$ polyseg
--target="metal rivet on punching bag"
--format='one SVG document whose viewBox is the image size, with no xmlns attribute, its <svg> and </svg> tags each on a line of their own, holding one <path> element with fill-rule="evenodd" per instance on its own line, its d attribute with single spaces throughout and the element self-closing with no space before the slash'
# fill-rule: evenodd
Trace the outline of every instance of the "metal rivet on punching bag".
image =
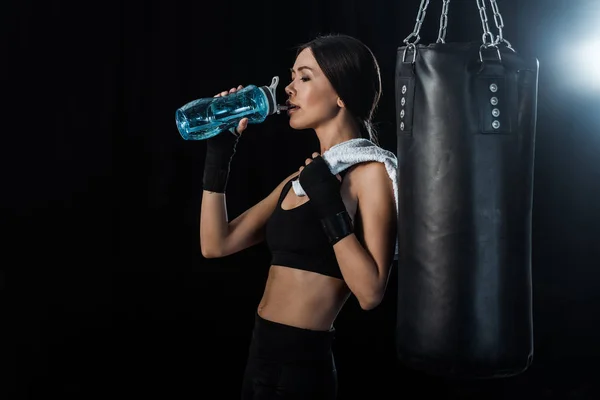
<svg viewBox="0 0 600 400">
<path fill-rule="evenodd" d="M 395 71 L 399 200 L 398 231 L 397 317 L 395 334 L 397 359 L 406 366 L 435 375 L 460 378 L 494 378 L 516 375 L 526 370 L 532 362 L 533 351 L 531 243 L 532 188 L 539 63 L 536 58 L 527 58 L 516 52 L 503 36 L 503 22 L 496 0 L 476 0 L 483 31 L 482 42 L 451 43 L 445 41 L 449 0 L 444 0 L 438 39 L 435 44 L 419 44 L 419 34 L 430 0 L 422 0 L 414 29 L 397 50 Z M 491 4 L 498 35 L 489 31 L 492 19 L 487 17 L 486 4 Z"/>
</svg>

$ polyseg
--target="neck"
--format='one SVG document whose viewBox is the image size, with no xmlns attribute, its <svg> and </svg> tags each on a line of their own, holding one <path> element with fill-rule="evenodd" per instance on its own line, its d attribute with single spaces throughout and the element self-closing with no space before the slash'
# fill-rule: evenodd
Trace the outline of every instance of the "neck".
<svg viewBox="0 0 600 400">
<path fill-rule="evenodd" d="M 353 139 L 360 138 L 360 128 L 355 120 L 346 113 L 339 113 L 336 117 L 330 120 L 326 123 L 316 128 L 315 129 L 320 145 L 320 153 L 322 154 L 332 147 L 340 143 Z"/>
</svg>

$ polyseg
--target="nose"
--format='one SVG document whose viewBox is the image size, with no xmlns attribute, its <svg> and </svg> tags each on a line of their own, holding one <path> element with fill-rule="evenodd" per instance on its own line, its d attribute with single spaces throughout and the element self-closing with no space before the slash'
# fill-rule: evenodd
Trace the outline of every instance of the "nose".
<svg viewBox="0 0 600 400">
<path fill-rule="evenodd" d="M 289 96 L 287 97 L 291 97 L 294 92 L 293 83 L 292 81 L 291 83 L 285 87 L 285 93 Z"/>
</svg>

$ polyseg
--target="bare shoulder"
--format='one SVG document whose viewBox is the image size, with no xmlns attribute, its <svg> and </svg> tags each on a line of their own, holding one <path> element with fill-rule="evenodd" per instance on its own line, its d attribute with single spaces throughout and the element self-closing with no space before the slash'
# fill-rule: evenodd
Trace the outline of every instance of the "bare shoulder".
<svg viewBox="0 0 600 400">
<path fill-rule="evenodd" d="M 387 276 L 393 258 L 395 242 L 397 231 L 394 191 L 393 183 L 384 164 L 380 162 L 374 161 L 357 164 L 348 173 L 351 177 L 353 190 L 356 195 L 357 202 L 356 235 L 358 239 L 377 264 L 382 276 Z"/>
<path fill-rule="evenodd" d="M 365 162 L 356 165 L 349 171 L 348 175 L 351 180 L 351 184 L 358 198 L 367 196 L 371 197 L 386 196 L 393 196 L 393 184 L 383 163 L 375 161 Z"/>
</svg>

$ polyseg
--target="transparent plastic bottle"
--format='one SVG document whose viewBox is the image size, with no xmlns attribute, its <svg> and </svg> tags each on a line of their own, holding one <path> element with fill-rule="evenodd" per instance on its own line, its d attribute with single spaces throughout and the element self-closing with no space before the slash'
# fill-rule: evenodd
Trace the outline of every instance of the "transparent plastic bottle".
<svg viewBox="0 0 600 400">
<path fill-rule="evenodd" d="M 280 79 L 275 75 L 270 86 L 261 86 L 249 85 L 240 90 L 226 96 L 197 99 L 188 103 L 176 110 L 176 124 L 179 132 L 184 140 L 203 140 L 214 136 L 226 130 L 235 128 L 241 119 L 248 118 L 248 124 L 254 124 L 261 123 L 270 115 L 287 109 L 287 107 L 277 104 L 276 97 L 276 89 Z"/>
</svg>

